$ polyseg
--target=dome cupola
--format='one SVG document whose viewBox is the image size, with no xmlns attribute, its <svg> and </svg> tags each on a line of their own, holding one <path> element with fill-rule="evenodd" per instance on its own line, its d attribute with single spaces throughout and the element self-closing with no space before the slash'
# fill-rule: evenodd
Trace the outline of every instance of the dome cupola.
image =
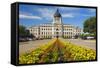
<svg viewBox="0 0 100 68">
<path fill-rule="evenodd" d="M 54 15 L 54 17 L 61 17 L 61 13 L 60 15 L 58 8 Z"/>
</svg>

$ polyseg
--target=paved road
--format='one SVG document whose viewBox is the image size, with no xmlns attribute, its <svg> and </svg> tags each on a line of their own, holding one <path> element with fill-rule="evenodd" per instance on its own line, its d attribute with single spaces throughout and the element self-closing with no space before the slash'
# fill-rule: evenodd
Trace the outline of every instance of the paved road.
<svg viewBox="0 0 100 68">
<path fill-rule="evenodd" d="M 42 45 L 47 43 L 52 39 L 47 39 L 45 40 L 38 40 L 25 42 L 20 42 L 19 45 L 19 55 L 25 53 L 32 51 L 32 50 L 37 48 Z"/>
<path fill-rule="evenodd" d="M 76 39 L 63 39 L 64 41 L 68 41 L 74 44 L 84 47 L 96 50 L 96 41 L 94 40 L 88 40 Z"/>
</svg>

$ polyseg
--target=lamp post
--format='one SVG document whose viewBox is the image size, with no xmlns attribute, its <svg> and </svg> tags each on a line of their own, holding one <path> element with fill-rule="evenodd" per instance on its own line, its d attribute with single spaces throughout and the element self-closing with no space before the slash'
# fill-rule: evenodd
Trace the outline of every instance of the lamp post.
<svg viewBox="0 0 100 68">
<path fill-rule="evenodd" d="M 59 35 L 58 31 L 58 27 L 56 30 L 56 37 L 58 40 L 58 33 Z"/>
</svg>

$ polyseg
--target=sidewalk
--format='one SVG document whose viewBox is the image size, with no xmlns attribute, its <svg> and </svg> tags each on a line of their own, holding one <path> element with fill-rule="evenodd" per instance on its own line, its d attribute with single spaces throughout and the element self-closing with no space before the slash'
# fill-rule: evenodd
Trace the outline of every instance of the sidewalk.
<svg viewBox="0 0 100 68">
<path fill-rule="evenodd" d="M 67 41 L 68 41 L 79 46 L 85 47 L 88 48 L 95 50 L 96 50 L 96 41 L 94 40 L 88 40 L 76 39 L 67 39 L 59 38 L 62 40 L 66 42 Z"/>
</svg>

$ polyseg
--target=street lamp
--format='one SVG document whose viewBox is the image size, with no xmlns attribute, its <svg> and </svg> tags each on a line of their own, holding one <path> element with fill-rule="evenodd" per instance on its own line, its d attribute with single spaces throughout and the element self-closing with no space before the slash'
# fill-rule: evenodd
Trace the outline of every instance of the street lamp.
<svg viewBox="0 0 100 68">
<path fill-rule="evenodd" d="M 58 27 L 56 30 L 56 37 L 58 40 L 58 33 L 59 35 L 58 31 Z"/>
</svg>

